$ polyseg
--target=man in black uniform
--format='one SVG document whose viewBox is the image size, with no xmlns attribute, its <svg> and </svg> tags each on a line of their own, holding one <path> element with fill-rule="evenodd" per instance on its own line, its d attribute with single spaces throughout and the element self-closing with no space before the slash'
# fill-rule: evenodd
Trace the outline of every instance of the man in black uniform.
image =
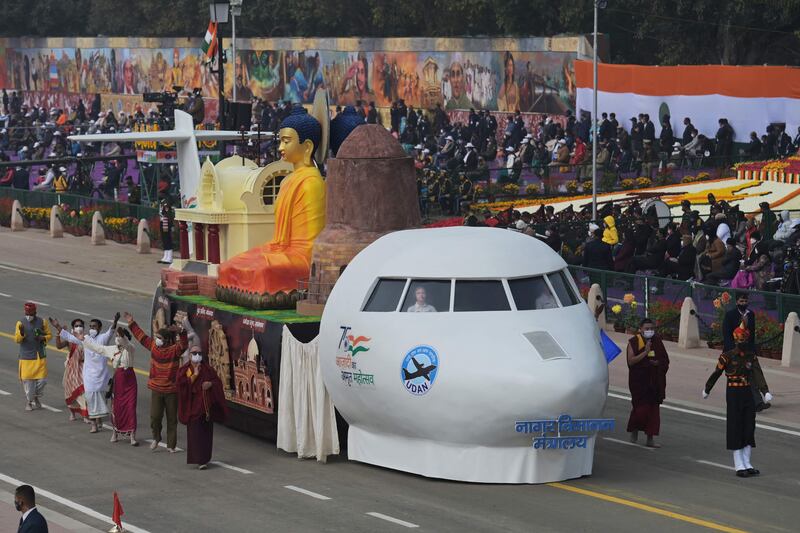
<svg viewBox="0 0 800 533">
<path fill-rule="evenodd" d="M 708 379 L 702 392 L 702 398 L 707 398 L 714 385 L 724 371 L 727 378 L 726 397 L 727 449 L 732 450 L 737 477 L 748 477 L 757 475 L 761 472 L 754 468 L 750 462 L 752 448 L 756 446 L 754 438 L 756 409 L 751 389 L 753 385 L 771 401 L 771 396 L 755 353 L 747 344 L 751 335 L 747 327 L 742 323 L 732 332 L 736 344 L 734 349 L 723 352 L 720 356 L 715 370 Z"/>
</svg>

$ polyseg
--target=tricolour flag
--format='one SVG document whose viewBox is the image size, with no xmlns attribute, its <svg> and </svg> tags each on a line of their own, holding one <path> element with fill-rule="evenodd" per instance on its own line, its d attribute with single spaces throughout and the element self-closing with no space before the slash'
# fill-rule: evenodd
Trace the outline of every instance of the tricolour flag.
<svg viewBox="0 0 800 533">
<path fill-rule="evenodd" d="M 660 118 L 669 113 L 673 132 L 679 139 L 684 130 L 683 117 L 689 117 L 696 128 L 707 137 L 714 138 L 719 128 L 718 119 L 726 118 L 734 129 L 736 142 L 747 142 L 749 131 L 754 130 L 760 131 L 772 122 L 786 123 L 786 132 L 794 132 L 800 124 L 800 68 L 780 66 L 737 66 L 707 65 L 651 66 L 612 64 L 600 63 L 598 67 L 598 113 L 615 112 L 620 126 L 630 127 L 629 117 L 635 117 L 640 113 L 648 113 L 655 124 L 656 140 L 660 131 Z M 576 106 L 577 111 L 592 111 L 592 61 L 574 61 L 577 91 Z"/>
<path fill-rule="evenodd" d="M 217 23 L 210 21 L 205 35 L 202 49 L 206 56 L 206 61 L 210 62 L 213 60 L 216 52 L 217 44 Z"/>
</svg>

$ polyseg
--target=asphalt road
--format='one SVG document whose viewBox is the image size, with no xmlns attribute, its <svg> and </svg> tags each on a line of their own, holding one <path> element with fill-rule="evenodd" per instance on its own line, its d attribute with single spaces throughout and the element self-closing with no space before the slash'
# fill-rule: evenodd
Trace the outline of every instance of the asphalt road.
<svg viewBox="0 0 800 533">
<path fill-rule="evenodd" d="M 82 313 L 110 321 L 115 311 L 130 311 L 143 322 L 149 317 L 150 301 L 143 297 L 36 275 L 0 269 L 0 488 L 13 491 L 14 479 L 32 484 L 67 500 L 44 498 L 43 505 L 103 531 L 110 527 L 97 514 L 111 516 L 113 490 L 120 494 L 127 522 L 144 531 L 265 531 L 288 532 L 343 531 L 353 532 L 402 531 L 413 525 L 424 531 L 594 531 L 611 532 L 733 530 L 761 532 L 797 531 L 800 514 L 800 465 L 796 451 L 800 435 L 759 429 L 752 462 L 763 472 L 759 478 L 739 479 L 732 474 L 730 453 L 724 449 L 724 421 L 698 414 L 662 409 L 662 449 L 655 450 L 624 444 L 629 402 L 610 396 L 606 416 L 617 419 L 617 430 L 598 440 L 592 477 L 540 486 L 478 485 L 428 479 L 331 457 L 327 464 L 298 459 L 265 442 L 217 425 L 215 429 L 214 459 L 225 464 L 201 472 L 185 464 L 185 453 L 150 452 L 145 441 L 137 449 L 123 442 L 111 445 L 109 430 L 92 435 L 82 422 L 68 422 L 61 384 L 64 354 L 51 349 L 45 404 L 61 410 L 25 412 L 22 392 L 17 377 L 16 346 L 9 337 L 27 299 L 39 302 L 40 315 L 68 320 Z M 139 374 L 139 440 L 149 438 L 147 377 Z M 147 369 L 146 355 L 138 349 L 135 366 Z M 0 524 L 0 531 L 15 531 L 16 524 Z M 178 447 L 185 445 L 185 430 L 180 427 Z M 723 394 L 720 384 L 713 393 Z"/>
</svg>

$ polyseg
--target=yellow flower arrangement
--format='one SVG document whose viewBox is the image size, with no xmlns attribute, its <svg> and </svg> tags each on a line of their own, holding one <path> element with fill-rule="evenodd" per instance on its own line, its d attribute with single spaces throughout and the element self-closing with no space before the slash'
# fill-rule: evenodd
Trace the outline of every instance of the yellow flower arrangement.
<svg viewBox="0 0 800 533">
<path fill-rule="evenodd" d="M 554 200 L 553 198 L 535 198 L 503 201 L 488 203 L 473 203 L 471 206 L 472 209 L 478 209 L 482 210 L 487 209 L 491 211 L 500 211 L 510 208 L 508 207 L 523 208 L 545 204 L 549 205 L 555 201 L 562 202 L 581 200 L 586 198 L 583 196 L 569 196 L 567 197 L 560 197 Z"/>
<path fill-rule="evenodd" d="M 573 180 L 571 180 L 566 183 L 565 187 L 568 193 L 572 194 L 576 193 L 578 189 L 578 185 L 577 181 Z"/>
<path fill-rule="evenodd" d="M 779 161 L 774 161 L 765 165 L 762 169 L 764 171 L 779 171 L 783 170 L 789 166 L 789 162 Z"/>
<path fill-rule="evenodd" d="M 619 304 L 615 304 L 617 305 L 612 306 L 611 311 L 615 314 L 617 315 L 621 313 L 622 311 L 622 306 Z"/>
<path fill-rule="evenodd" d="M 21 212 L 24 218 L 28 220 L 35 221 L 49 221 L 50 217 L 50 208 L 38 208 L 22 207 Z"/>
<path fill-rule="evenodd" d="M 651 186 L 652 184 L 652 180 L 648 177 L 640 177 L 636 179 L 636 186 L 640 188 L 646 188 Z"/>
<path fill-rule="evenodd" d="M 515 195 L 519 193 L 519 189 L 520 189 L 519 185 L 511 183 L 507 183 L 502 187 L 503 192 L 507 194 L 511 194 Z"/>
<path fill-rule="evenodd" d="M 628 178 L 621 180 L 620 184 L 623 189 L 632 189 L 634 188 L 636 183 L 633 179 L 629 178 Z"/>
<path fill-rule="evenodd" d="M 686 175 L 681 179 L 681 183 L 692 183 L 696 181 L 696 179 L 694 176 L 690 175 Z"/>
<path fill-rule="evenodd" d="M 584 192 L 591 192 L 593 187 L 593 184 L 591 180 L 587 180 L 582 183 L 582 188 Z"/>
<path fill-rule="evenodd" d="M 526 186 L 525 190 L 526 194 L 531 195 L 533 195 L 538 194 L 539 190 L 539 186 L 535 184 L 530 184 Z"/>
</svg>

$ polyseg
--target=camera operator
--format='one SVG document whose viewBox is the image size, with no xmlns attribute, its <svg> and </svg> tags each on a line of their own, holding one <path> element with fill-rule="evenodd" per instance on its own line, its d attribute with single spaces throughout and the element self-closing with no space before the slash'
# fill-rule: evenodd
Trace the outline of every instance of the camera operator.
<svg viewBox="0 0 800 533">
<path fill-rule="evenodd" d="M 195 87 L 186 104 L 186 112 L 191 115 L 195 126 L 204 122 L 205 114 L 205 106 L 200 87 Z"/>
</svg>

